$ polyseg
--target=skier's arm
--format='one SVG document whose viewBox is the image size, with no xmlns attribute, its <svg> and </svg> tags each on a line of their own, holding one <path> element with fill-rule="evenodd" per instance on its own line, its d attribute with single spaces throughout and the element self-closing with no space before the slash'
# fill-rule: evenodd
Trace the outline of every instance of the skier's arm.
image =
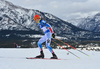
<svg viewBox="0 0 100 69">
<path fill-rule="evenodd" d="M 49 29 L 51 32 L 52 34 L 53 32 L 53 31 L 50 26 Z"/>
<path fill-rule="evenodd" d="M 52 34 L 53 32 L 53 31 L 51 27 L 47 24 L 46 23 L 46 27 L 48 27 L 51 32 Z"/>
<path fill-rule="evenodd" d="M 55 38 L 55 33 L 51 27 L 47 24 L 46 23 L 46 27 L 48 27 L 52 34 L 52 37 Z"/>
</svg>

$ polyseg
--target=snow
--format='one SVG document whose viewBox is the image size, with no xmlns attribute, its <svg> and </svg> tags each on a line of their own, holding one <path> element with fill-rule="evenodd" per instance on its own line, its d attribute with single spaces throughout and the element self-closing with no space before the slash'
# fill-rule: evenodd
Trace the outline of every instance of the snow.
<svg viewBox="0 0 100 69">
<path fill-rule="evenodd" d="M 51 60 L 37 59 L 33 60 L 35 59 L 25 59 L 25 57 L 33 57 L 38 55 L 39 53 L 39 49 L 37 48 L 15 48 L 17 49 L 13 48 L 0 48 L 0 69 L 100 69 L 100 59 L 99 61 L 100 56 L 100 52 L 92 51 L 82 51 L 90 55 L 90 57 L 87 56 L 83 54 L 76 50 L 69 50 L 72 52 L 81 58 L 82 59 L 79 59 L 71 54 L 69 53 L 69 55 L 67 55 L 68 52 L 65 50 L 58 49 L 54 49 L 54 50 L 58 57 L 62 59 L 63 60 Z M 46 58 L 50 58 L 52 56 L 48 49 L 44 49 L 44 53 Z"/>
<path fill-rule="evenodd" d="M 81 18 L 77 19 L 71 19 L 66 21 L 76 26 L 80 25 L 78 24 L 85 18 Z"/>
</svg>

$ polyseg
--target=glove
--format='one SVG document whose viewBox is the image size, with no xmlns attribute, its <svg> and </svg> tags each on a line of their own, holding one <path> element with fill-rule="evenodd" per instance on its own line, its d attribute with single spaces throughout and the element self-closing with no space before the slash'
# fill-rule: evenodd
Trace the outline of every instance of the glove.
<svg viewBox="0 0 100 69">
<path fill-rule="evenodd" d="M 52 37 L 53 38 L 55 38 L 55 34 L 53 32 Z"/>
</svg>

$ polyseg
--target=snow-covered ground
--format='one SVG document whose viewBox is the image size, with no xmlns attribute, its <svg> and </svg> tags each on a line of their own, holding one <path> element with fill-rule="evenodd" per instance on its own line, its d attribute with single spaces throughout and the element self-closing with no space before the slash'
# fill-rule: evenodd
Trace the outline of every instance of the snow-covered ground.
<svg viewBox="0 0 100 69">
<path fill-rule="evenodd" d="M 52 60 L 36 59 L 26 59 L 26 57 L 33 57 L 39 55 L 39 49 L 37 48 L 16 48 L 18 49 L 12 48 L 0 48 L 0 69 L 100 69 L 100 52 L 94 51 L 82 51 L 90 55 L 90 57 L 87 56 L 83 54 L 76 50 L 69 50 L 72 52 L 81 58 L 81 59 L 78 58 L 69 53 L 69 54 L 68 56 L 67 54 L 68 52 L 66 50 L 54 49 L 54 50 L 58 57 L 62 59 L 63 60 Z M 48 49 L 44 49 L 44 53 L 46 58 L 50 58 L 52 56 Z"/>
</svg>

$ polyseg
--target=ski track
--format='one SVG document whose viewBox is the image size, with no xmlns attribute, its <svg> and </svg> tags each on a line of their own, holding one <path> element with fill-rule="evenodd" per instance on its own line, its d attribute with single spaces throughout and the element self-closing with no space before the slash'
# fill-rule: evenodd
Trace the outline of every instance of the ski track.
<svg viewBox="0 0 100 69">
<path fill-rule="evenodd" d="M 0 69 L 99 69 L 100 67 L 100 52 L 92 51 L 82 51 L 90 55 L 90 57 L 87 56 L 81 53 L 76 50 L 69 50 L 72 52 L 81 58 L 81 59 L 78 58 L 69 53 L 69 55 L 67 55 L 68 52 L 66 50 L 54 49 L 55 52 L 60 59 L 67 59 L 65 60 L 52 60 L 36 59 L 26 59 L 26 57 L 33 57 L 39 55 L 39 49 L 37 48 L 17 48 L 19 49 L 13 48 L 0 48 Z M 45 58 L 50 58 L 52 56 L 48 49 L 44 49 Z"/>
</svg>

